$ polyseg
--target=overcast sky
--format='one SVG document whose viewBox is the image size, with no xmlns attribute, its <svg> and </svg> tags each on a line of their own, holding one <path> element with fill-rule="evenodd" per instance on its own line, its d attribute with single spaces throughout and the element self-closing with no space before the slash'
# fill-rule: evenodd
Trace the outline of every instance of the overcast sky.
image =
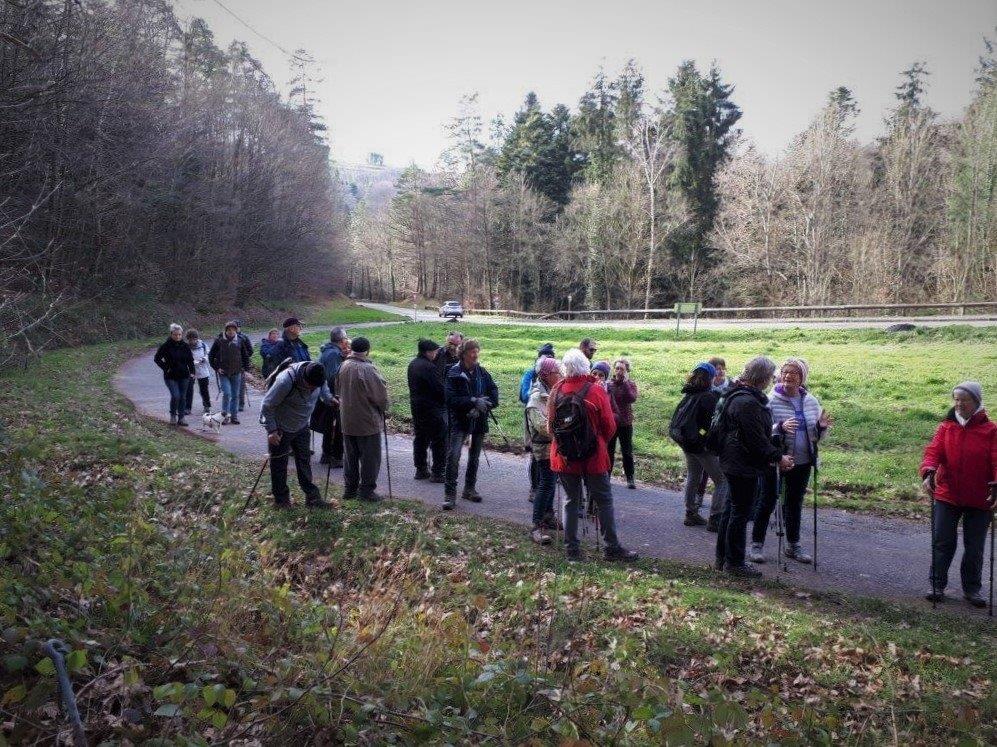
<svg viewBox="0 0 997 747">
<path fill-rule="evenodd" d="M 180 18 L 205 17 L 223 47 L 234 39 L 244 40 L 284 91 L 290 74 L 284 49 L 306 48 L 320 63 L 324 81 L 318 91 L 335 158 L 345 162 L 363 161 L 371 150 L 382 153 L 388 164 L 433 166 L 446 143 L 442 125 L 455 113 L 460 95 L 478 91 L 486 123 L 498 111 L 510 117 L 530 89 L 537 93 L 545 109 L 559 102 L 574 107 L 600 64 L 613 74 L 632 56 L 642 65 L 649 91 L 660 91 L 681 60 L 692 58 L 704 69 L 716 59 L 726 80 L 736 86 L 735 101 L 743 108 L 742 129 L 767 153 L 776 154 L 815 114 L 831 88 L 842 84 L 852 89 L 861 107 L 857 135 L 864 141 L 878 136 L 901 72 L 915 60 L 925 60 L 930 70 L 926 102 L 946 117 L 957 116 L 971 99 L 975 67 L 986 35 L 993 37 L 997 19 L 997 0 L 698 0 L 491 0 L 219 0 L 270 41 L 266 41 L 230 15 L 214 0 L 173 0 Z"/>
</svg>

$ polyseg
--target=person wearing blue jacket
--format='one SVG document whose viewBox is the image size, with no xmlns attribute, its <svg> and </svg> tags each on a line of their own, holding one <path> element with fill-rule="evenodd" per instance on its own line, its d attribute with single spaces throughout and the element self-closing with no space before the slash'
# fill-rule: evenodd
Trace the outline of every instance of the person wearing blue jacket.
<svg viewBox="0 0 997 747">
<path fill-rule="evenodd" d="M 545 358 L 556 358 L 553 343 L 546 343 L 538 348 L 537 355 L 533 365 L 524 371 L 520 382 L 519 399 L 522 404 L 527 405 L 531 395 L 531 390 L 537 377 L 537 369 L 541 360 Z M 528 469 L 530 487 L 528 501 L 532 503 L 539 484 L 540 475 L 536 460 L 534 459 L 529 425 L 524 410 L 524 440 L 526 448 L 530 454 Z"/>
<path fill-rule="evenodd" d="M 490 374 L 478 362 L 481 345 L 474 339 L 465 339 L 459 349 L 459 362 L 447 370 L 445 381 L 445 399 L 449 416 L 449 426 L 445 473 L 444 511 L 453 509 L 456 502 L 456 490 L 462 446 L 466 437 L 471 437 L 462 498 L 475 503 L 481 502 L 482 496 L 475 490 L 479 459 L 484 437 L 488 430 L 489 412 L 499 404 L 498 390 Z"/>
<path fill-rule="evenodd" d="M 261 339 L 259 349 L 262 360 L 261 373 L 264 379 L 268 377 L 280 362 L 275 359 L 274 352 L 279 341 L 279 330 L 274 328 L 268 331 L 267 337 Z"/>
</svg>

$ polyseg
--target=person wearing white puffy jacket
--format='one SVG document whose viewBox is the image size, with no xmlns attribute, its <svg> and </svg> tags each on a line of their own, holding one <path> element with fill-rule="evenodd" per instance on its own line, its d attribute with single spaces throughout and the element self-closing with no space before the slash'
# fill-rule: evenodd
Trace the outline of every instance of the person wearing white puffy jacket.
<svg viewBox="0 0 997 747">
<path fill-rule="evenodd" d="M 787 557 L 802 563 L 812 563 L 812 558 L 802 550 L 800 543 L 800 527 L 803 502 L 812 469 L 817 465 L 818 445 L 832 423 L 830 417 L 813 394 L 806 389 L 809 373 L 808 363 L 801 358 L 789 358 L 780 367 L 777 384 L 768 397 L 768 405 L 772 414 L 773 436 L 782 436 L 783 452 L 792 456 L 794 467 L 779 474 L 784 487 L 784 518 L 787 546 L 784 552 Z M 756 505 L 749 559 L 756 563 L 764 562 L 763 547 L 770 517 L 777 501 L 777 484 L 774 470 L 770 470 L 764 475 L 762 487 Z"/>
<path fill-rule="evenodd" d="M 200 339 L 198 331 L 194 329 L 188 329 L 186 336 L 186 340 L 191 349 L 195 367 L 194 379 L 196 379 L 200 394 L 204 413 L 210 413 L 211 406 L 209 386 L 211 373 L 211 369 L 208 359 L 209 350 L 204 341 Z M 193 386 L 188 386 L 186 394 L 186 415 L 191 413 L 193 398 Z"/>
</svg>

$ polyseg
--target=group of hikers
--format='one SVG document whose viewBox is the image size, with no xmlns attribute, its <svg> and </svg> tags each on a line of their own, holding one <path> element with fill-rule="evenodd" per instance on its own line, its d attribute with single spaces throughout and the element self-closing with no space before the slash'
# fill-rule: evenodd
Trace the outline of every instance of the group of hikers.
<svg viewBox="0 0 997 747">
<path fill-rule="evenodd" d="M 801 517 L 805 495 L 819 468 L 819 450 L 834 422 L 809 387 L 810 366 L 802 357 L 788 357 L 780 366 L 764 355 L 749 360 L 735 379 L 728 378 L 726 362 L 718 356 L 694 365 L 681 388 L 682 398 L 671 417 L 669 433 L 685 456 L 684 524 L 716 532 L 716 568 L 738 577 L 760 577 L 754 565 L 766 562 L 765 543 L 773 515 L 786 542 L 777 561 L 814 562 L 801 543 Z M 629 561 L 638 558 L 617 537 L 611 477 L 618 445 L 627 488 L 635 489 L 633 430 L 638 391 L 628 359 L 596 360 L 597 342 L 587 337 L 557 360 L 553 344 L 543 344 L 520 380 L 519 397 L 524 406 L 523 435 L 529 454 L 529 499 L 532 503 L 532 541 L 548 545 L 562 529 L 565 554 L 571 561 L 582 557 L 578 523 L 587 517 L 595 522 L 606 560 Z M 388 404 L 387 383 L 370 358 L 370 341 L 363 336 L 350 340 L 344 328 L 334 327 L 316 362 L 300 337 L 302 322 L 292 317 L 260 343 L 267 385 L 259 416 L 267 432 L 272 491 L 277 507 L 290 506 L 287 461 L 293 454 L 298 481 L 309 507 L 328 507 L 312 478 L 309 431 L 322 433 L 321 464 L 343 469 L 344 500 L 380 501 L 377 485 Z M 961 520 L 963 527 L 962 591 L 973 606 L 986 606 L 981 594 L 984 548 L 997 500 L 997 426 L 987 418 L 980 383 L 967 380 L 952 389 L 953 406 L 925 451 L 921 470 L 924 494 L 932 500 L 932 556 L 929 601 L 942 602 Z M 480 361 L 481 345 L 456 330 L 448 332 L 444 345 L 422 338 L 406 371 L 412 419 L 415 479 L 443 484 L 442 509 L 451 511 L 456 504 L 463 446 L 468 446 L 460 499 L 477 504 L 483 500 L 476 483 L 482 447 L 500 400 L 498 386 Z M 211 367 L 218 374 L 224 409 L 235 423 L 253 345 L 233 321 L 207 350 L 196 333 L 172 324 L 170 337 L 155 354 L 170 391 L 171 421 L 181 425 L 190 409 L 194 380 L 198 380 L 205 411 L 211 411 L 206 384 Z M 708 517 L 701 516 L 708 481 L 714 482 Z M 554 505 L 558 484 L 567 496 L 562 510 Z"/>
</svg>

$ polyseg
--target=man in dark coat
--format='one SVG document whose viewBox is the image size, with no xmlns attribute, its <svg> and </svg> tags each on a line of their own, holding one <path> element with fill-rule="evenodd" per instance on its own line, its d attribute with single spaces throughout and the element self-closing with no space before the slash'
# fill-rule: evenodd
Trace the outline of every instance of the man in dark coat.
<svg viewBox="0 0 997 747">
<path fill-rule="evenodd" d="M 416 468 L 415 479 L 440 483 L 444 482 L 446 439 L 445 394 L 443 382 L 440 378 L 435 362 L 440 352 L 440 346 L 432 340 L 423 339 L 418 341 L 418 355 L 408 364 L 407 375 L 414 434 L 413 447 L 414 464 Z M 427 450 L 432 453 L 432 470 L 428 469 Z"/>
<path fill-rule="evenodd" d="M 276 366 L 288 357 L 294 362 L 311 361 L 310 353 L 307 344 L 299 338 L 303 324 L 295 317 L 290 317 L 283 322 L 283 333 L 281 338 L 274 347 L 271 356 L 274 360 Z"/>
<path fill-rule="evenodd" d="M 792 456 L 784 454 L 772 437 L 772 418 L 764 391 L 772 383 L 775 372 L 775 363 L 765 356 L 760 356 L 747 363 L 741 375 L 727 393 L 719 426 L 722 434 L 719 453 L 720 465 L 729 485 L 729 498 L 720 519 L 716 550 L 717 567 L 736 576 L 757 577 L 763 574 L 745 564 L 746 524 L 758 489 L 759 479 L 768 470 L 779 468 L 787 470 L 793 467 Z"/>
<path fill-rule="evenodd" d="M 237 337 L 243 348 L 246 358 L 251 361 L 254 350 L 250 338 L 242 332 L 240 320 L 235 320 Z M 250 370 L 248 364 L 243 373 L 240 393 L 238 410 L 241 412 L 245 410 L 247 395 L 247 376 L 244 374 Z"/>
<path fill-rule="evenodd" d="M 225 325 L 225 331 L 215 339 L 209 352 L 209 363 L 216 372 L 223 397 L 222 411 L 229 413 L 231 424 L 240 424 L 237 416 L 239 395 L 244 371 L 249 368 L 250 362 L 245 349 L 237 335 L 237 327 L 234 321 Z"/>
<path fill-rule="evenodd" d="M 480 346 L 476 340 L 467 339 L 459 346 L 460 362 L 448 369 L 445 384 L 445 397 L 449 418 L 448 441 L 445 475 L 445 490 L 443 510 L 454 509 L 461 451 L 465 438 L 471 437 L 462 498 L 471 502 L 481 502 L 482 496 L 475 490 L 479 459 L 484 437 L 488 430 L 489 412 L 499 404 L 498 390 L 491 376 L 478 362 Z"/>
<path fill-rule="evenodd" d="M 336 377 L 344 360 L 350 353 L 350 341 L 344 328 L 335 326 L 330 332 L 330 341 L 322 345 L 320 352 L 320 362 L 326 372 L 328 384 L 333 396 L 333 404 L 329 411 L 326 426 L 322 431 L 322 454 L 320 462 L 337 469 L 343 466 L 344 443 L 339 402 L 335 386 Z"/>
</svg>

